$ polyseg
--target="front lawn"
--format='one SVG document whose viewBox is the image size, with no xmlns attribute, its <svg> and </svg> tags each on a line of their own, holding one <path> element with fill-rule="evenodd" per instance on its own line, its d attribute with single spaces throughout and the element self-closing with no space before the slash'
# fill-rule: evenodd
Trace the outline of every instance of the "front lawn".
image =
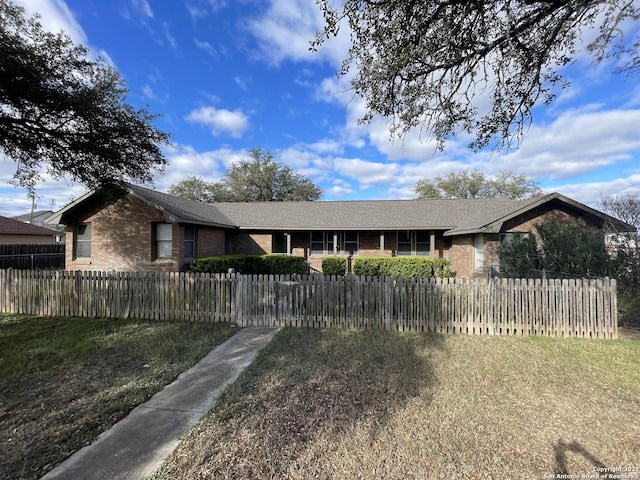
<svg viewBox="0 0 640 480">
<path fill-rule="evenodd" d="M 49 318 L 26 316 L 0 315 L 0 453 L 0 479 L 37 479 L 76 450 L 88 444 L 136 406 L 146 400 L 237 330 L 226 324 L 197 324 L 73 318 Z"/>
<path fill-rule="evenodd" d="M 214 410 L 196 427 L 152 479 L 310 479 L 420 479 L 437 478 L 492 479 L 513 478 L 540 479 L 553 474 L 594 475 L 598 468 L 640 468 L 640 339 L 597 341 L 546 338 L 447 336 L 335 330 L 283 329 L 235 384 L 227 389 Z"/>
</svg>

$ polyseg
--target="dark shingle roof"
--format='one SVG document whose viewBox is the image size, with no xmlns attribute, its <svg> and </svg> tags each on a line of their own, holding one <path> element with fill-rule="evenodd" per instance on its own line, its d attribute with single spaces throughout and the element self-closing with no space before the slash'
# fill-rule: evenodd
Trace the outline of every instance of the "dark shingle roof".
<svg viewBox="0 0 640 480">
<path fill-rule="evenodd" d="M 496 219 L 500 215 L 512 209 L 514 202 L 506 199 L 494 198 L 490 199 L 455 199 L 348 201 L 320 202 L 275 202 L 253 203 L 219 203 L 212 205 L 241 229 L 301 230 L 324 230 L 328 229 L 355 230 L 397 230 L 428 229 L 449 230 L 461 224 L 470 225 L 482 225 Z"/>
<path fill-rule="evenodd" d="M 387 200 L 297 202 L 257 202 L 204 204 L 138 186 L 128 185 L 125 190 L 163 212 L 167 221 L 252 230 L 290 231 L 325 230 L 376 230 L 380 231 L 409 230 L 443 230 L 449 235 L 485 232 L 498 232 L 505 221 L 549 202 L 559 202 L 616 225 L 620 231 L 629 226 L 605 214 L 557 193 L 553 193 L 520 201 L 504 198 Z M 48 222 L 59 222 L 65 213 L 76 208 L 93 194 L 89 193 L 51 216 Z"/>
<path fill-rule="evenodd" d="M 43 227 L 26 223 L 10 218 L 0 216 L 0 234 L 19 235 L 36 235 L 45 236 L 47 235 L 52 236 L 57 234 L 56 231 Z"/>
<path fill-rule="evenodd" d="M 226 227 L 232 227 L 236 226 L 233 221 L 227 218 L 222 212 L 208 204 L 196 202 L 179 197 L 159 192 L 144 187 L 129 185 L 128 189 L 133 195 L 163 211 L 167 220 L 185 223 L 192 223 Z"/>
</svg>

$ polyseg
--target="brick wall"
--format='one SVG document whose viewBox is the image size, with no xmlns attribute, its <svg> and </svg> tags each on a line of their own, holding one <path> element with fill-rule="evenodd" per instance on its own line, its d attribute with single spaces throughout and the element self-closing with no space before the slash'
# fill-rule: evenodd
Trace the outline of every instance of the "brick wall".
<svg viewBox="0 0 640 480">
<path fill-rule="evenodd" d="M 453 237 L 450 252 L 451 267 L 456 276 L 462 278 L 469 278 L 473 276 L 475 270 L 474 267 L 474 236 L 470 235 L 461 236 Z"/>
<path fill-rule="evenodd" d="M 270 233 L 241 233 L 235 233 L 230 237 L 231 253 L 238 254 L 242 254 L 257 255 L 273 253 L 273 235 Z"/>
<path fill-rule="evenodd" d="M 225 234 L 223 230 L 216 228 L 199 226 L 197 229 L 197 257 L 206 257 L 218 255 L 223 255 L 225 252 Z"/>
<path fill-rule="evenodd" d="M 176 223 L 172 224 L 172 235 L 173 241 L 171 259 L 154 259 L 154 232 L 155 224 L 165 222 L 164 215 L 158 210 L 133 196 L 128 196 L 105 208 L 95 206 L 76 219 L 78 223 L 92 223 L 91 258 L 74 258 L 74 236 L 76 222 L 67 226 L 66 237 L 66 268 L 70 270 L 119 271 L 161 271 L 166 272 L 183 270 L 185 266 L 183 246 L 184 238 L 184 226 Z M 224 231 L 210 227 L 197 227 L 197 256 L 207 256 L 224 253 Z"/>
</svg>

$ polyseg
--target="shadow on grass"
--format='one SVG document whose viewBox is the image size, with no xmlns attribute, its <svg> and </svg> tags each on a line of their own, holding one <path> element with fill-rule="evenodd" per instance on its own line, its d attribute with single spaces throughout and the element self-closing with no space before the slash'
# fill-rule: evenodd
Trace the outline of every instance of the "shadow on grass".
<svg viewBox="0 0 640 480">
<path fill-rule="evenodd" d="M 554 451 L 554 458 L 555 462 L 553 472 L 556 474 L 565 475 L 570 474 L 567 462 L 568 462 L 567 453 L 572 453 L 582 457 L 590 463 L 593 468 L 606 468 L 605 465 L 588 451 L 579 443 L 575 441 L 568 443 L 561 439 L 553 446 Z M 581 472 L 573 472 L 573 474 Z"/>
<path fill-rule="evenodd" d="M 355 427 L 369 435 L 371 445 L 375 445 L 377 436 L 396 412 L 418 395 L 421 402 L 427 401 L 436 384 L 430 351 L 443 348 L 444 337 L 373 331 L 298 329 L 290 328 L 282 330 L 235 383 L 224 392 L 216 407 L 201 427 L 197 428 L 171 459 L 162 476 L 155 478 L 198 478 L 204 470 L 212 478 L 281 478 L 287 475 L 301 453 L 307 449 L 324 454 L 331 440 L 353 431 Z"/>
</svg>

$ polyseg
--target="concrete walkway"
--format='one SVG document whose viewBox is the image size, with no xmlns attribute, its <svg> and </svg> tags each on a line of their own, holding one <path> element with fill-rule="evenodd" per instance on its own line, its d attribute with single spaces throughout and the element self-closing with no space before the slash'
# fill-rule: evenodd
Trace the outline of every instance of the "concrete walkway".
<svg viewBox="0 0 640 480">
<path fill-rule="evenodd" d="M 278 328 L 252 327 L 240 330 L 232 337 L 214 349 L 197 364 L 179 376 L 175 382 L 167 386 L 146 402 L 135 408 L 127 417 L 99 436 L 94 443 L 78 451 L 43 477 L 43 480 L 61 479 L 68 480 L 90 480 L 94 479 L 125 480 L 135 480 L 142 479 L 154 472 L 177 446 L 180 440 L 213 406 L 224 388 L 236 380 L 239 375 L 252 361 L 259 350 L 271 341 Z"/>
</svg>

